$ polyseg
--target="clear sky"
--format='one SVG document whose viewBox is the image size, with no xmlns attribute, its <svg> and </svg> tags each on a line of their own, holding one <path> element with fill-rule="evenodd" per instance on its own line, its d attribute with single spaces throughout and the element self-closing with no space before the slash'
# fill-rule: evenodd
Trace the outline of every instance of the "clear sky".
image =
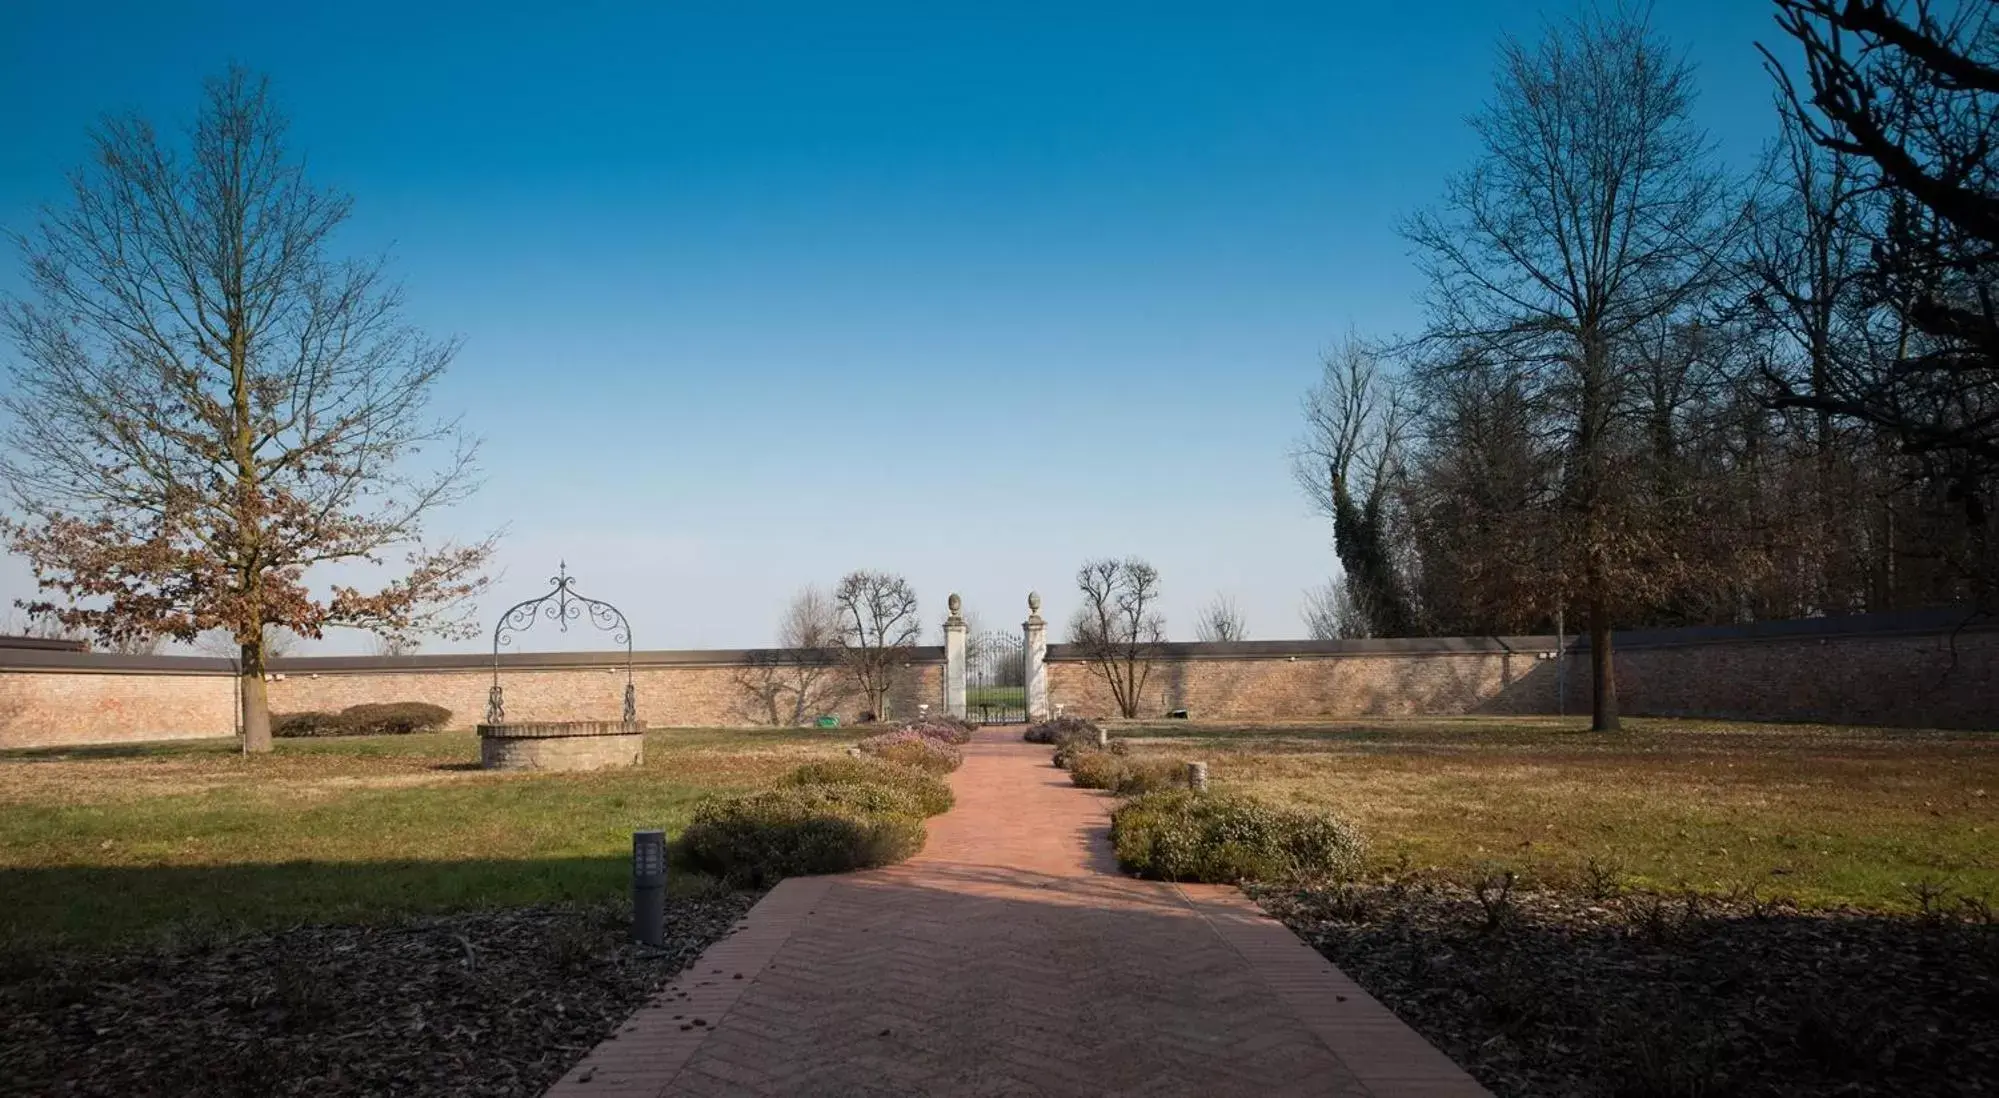
<svg viewBox="0 0 1999 1098">
<path fill-rule="evenodd" d="M 1488 96 L 1498 36 L 1534 36 L 1570 4 L 1473 0 L 1413 4 L 1141 3 L 158 4 L 7 0 L 0 15 L 0 228 L 24 230 L 87 152 L 86 126 L 104 113 L 136 110 L 169 128 L 191 119 L 203 77 L 236 60 L 272 76 L 314 180 L 356 196 L 347 250 L 391 250 L 415 323 L 466 343 L 437 400 L 485 438 L 486 487 L 432 528 L 461 536 L 503 527 L 497 591 L 479 617 L 538 592 L 563 557 L 586 589 L 625 607 L 645 648 L 767 644 L 787 595 L 860 566 L 901 572 L 916 584 L 933 627 L 956 589 L 986 627 L 1013 627 L 1037 587 L 1059 623 L 1074 605 L 1074 568 L 1086 556 L 1142 554 L 1162 569 L 1169 634 L 1190 640 L 1196 609 L 1218 591 L 1237 598 L 1253 638 L 1299 637 L 1301 592 L 1335 571 L 1329 531 L 1292 485 L 1286 459 L 1321 352 L 1349 329 L 1384 335 L 1414 326 L 1418 276 L 1395 227 L 1473 155 L 1464 119 Z M 1753 43 L 1776 35 L 1763 0 L 1691 0 L 1659 5 L 1653 19 L 1699 68 L 1702 118 L 1730 162 L 1746 167 L 1776 124 Z M 0 559 L 0 601 L 30 592 L 24 564 Z M 11 247 L 0 260 L 0 290 L 21 285 Z M 313 650 L 366 651 L 350 635 Z"/>
</svg>

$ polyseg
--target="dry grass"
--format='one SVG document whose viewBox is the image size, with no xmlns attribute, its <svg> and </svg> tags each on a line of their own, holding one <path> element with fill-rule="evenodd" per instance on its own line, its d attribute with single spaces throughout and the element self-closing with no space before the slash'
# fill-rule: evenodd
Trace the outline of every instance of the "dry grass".
<svg viewBox="0 0 1999 1098">
<path fill-rule="evenodd" d="M 423 912 L 616 897 L 625 889 L 631 830 L 652 826 L 678 832 L 702 796 L 766 783 L 806 759 L 839 756 L 856 735 L 843 730 L 659 730 L 648 734 L 644 766 L 585 774 L 496 774 L 477 770 L 478 739 L 466 732 L 282 742 L 271 757 L 245 758 L 226 741 L 0 752 L 0 893 L 10 898 L 0 915 L 0 937 L 18 941 L 98 941 L 160 934 L 198 935 L 303 923 L 368 921 Z"/>
<path fill-rule="evenodd" d="M 1606 874 L 1631 887 L 1739 892 L 1750 888 L 1812 907 L 1909 908 L 1922 881 L 1943 884 L 1959 895 L 1999 898 L 1999 737 L 1986 733 L 1631 719 L 1625 733 L 1597 736 L 1575 720 L 1465 718 L 1452 720 L 1372 721 L 1242 727 L 1174 722 L 1125 728 L 1140 752 L 1206 759 L 1217 788 L 1242 788 L 1335 811 L 1364 828 L 1381 862 L 1470 874 L 1504 866 L 1550 886 L 1601 884 Z"/>
</svg>

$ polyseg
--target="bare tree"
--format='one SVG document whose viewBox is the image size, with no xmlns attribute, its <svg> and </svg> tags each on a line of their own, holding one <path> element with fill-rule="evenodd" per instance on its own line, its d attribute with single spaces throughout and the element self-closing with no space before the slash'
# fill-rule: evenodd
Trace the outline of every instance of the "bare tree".
<svg viewBox="0 0 1999 1098">
<path fill-rule="evenodd" d="M 1304 399 L 1306 434 L 1293 453 L 1294 476 L 1316 507 L 1334 521 L 1334 542 L 1346 582 L 1354 591 L 1354 603 L 1370 614 L 1369 635 L 1402 636 L 1412 631 L 1414 615 L 1394 558 L 1394 488 L 1402 466 L 1404 434 L 1410 418 L 1399 392 L 1381 372 L 1379 352 L 1351 334 L 1338 349 L 1324 359 L 1322 380 Z"/>
<path fill-rule="evenodd" d="M 1772 53 L 1764 51 L 1796 131 L 1853 170 L 1861 217 L 1848 217 L 1841 226 L 1861 232 L 1866 248 L 1859 281 L 1869 302 L 1901 321 L 1903 337 L 1877 355 L 1838 361 L 1806 388 L 1778 375 L 1777 405 L 1851 418 L 1889 433 L 1959 509 L 1971 543 L 1969 574 L 1978 597 L 1989 600 L 1999 576 L 1999 547 L 1992 536 L 1992 497 L 1999 489 L 1999 178 L 1993 167 L 1999 139 L 1999 18 L 1990 2 L 1939 6 L 1924 0 L 1893 4 L 1880 0 L 1778 0 L 1778 24 L 1803 51 L 1810 95 L 1801 93 Z"/>
<path fill-rule="evenodd" d="M 1077 584 L 1085 600 L 1070 622 L 1069 641 L 1083 651 L 1093 671 L 1105 680 L 1123 717 L 1137 717 L 1143 691 L 1164 638 L 1164 619 L 1155 609 L 1161 591 L 1157 569 L 1137 556 L 1121 560 L 1106 558 L 1089 561 L 1078 570 Z"/>
<path fill-rule="evenodd" d="M 1421 440 L 1403 482 L 1409 551 L 1416 561 L 1410 586 L 1425 629 L 1436 636 L 1515 632 L 1551 620 L 1562 604 L 1563 584 L 1549 584 L 1550 570 L 1561 566 L 1561 543 L 1547 517 L 1558 506 L 1564 441 L 1559 425 L 1549 424 L 1513 368 L 1472 352 L 1422 370 L 1417 434 Z M 1354 636 L 1372 636 L 1364 624 Z M 1352 613 L 1368 616 L 1349 600 Z"/>
<path fill-rule="evenodd" d="M 1336 578 L 1307 590 L 1301 614 L 1309 639 L 1319 641 L 1366 638 L 1371 636 L 1368 616 L 1355 604 L 1352 587 Z"/>
<path fill-rule="evenodd" d="M 262 649 L 266 658 L 282 658 L 298 654 L 302 638 L 294 631 L 274 623 L 266 623 L 261 632 Z M 234 659 L 240 654 L 240 646 L 233 635 L 224 630 L 214 630 L 201 634 L 195 641 L 196 648 L 209 655 Z"/>
<path fill-rule="evenodd" d="M 835 589 L 833 600 L 839 623 L 836 648 L 875 719 L 888 719 L 889 697 L 899 673 L 922 632 L 916 593 L 906 580 L 898 575 L 862 570 L 846 574 Z"/>
<path fill-rule="evenodd" d="M 417 654 L 421 647 L 420 640 L 414 636 L 391 634 L 378 634 L 373 639 L 372 649 L 374 654 L 381 657 L 398 658 Z"/>
<path fill-rule="evenodd" d="M 842 629 L 841 614 L 833 599 L 818 587 L 807 587 L 793 595 L 780 622 L 776 649 L 755 652 L 736 678 L 751 718 L 765 724 L 800 726 L 841 706 L 853 691 L 841 672 L 837 657 Z"/>
<path fill-rule="evenodd" d="M 35 232 L 19 237 L 31 299 L 8 300 L 0 316 L 19 353 L 3 404 L 13 416 L 0 464 L 16 513 L 0 530 L 64 603 L 38 602 L 31 609 L 110 640 L 163 635 L 189 641 L 207 629 L 224 629 L 238 645 L 246 751 L 270 750 L 264 627 L 275 623 L 312 638 L 334 625 L 398 634 L 454 630 L 466 598 L 482 591 L 491 542 L 423 548 L 421 520 L 474 487 L 473 442 L 426 412 L 427 398 L 458 346 L 428 339 L 400 319 L 401 292 L 384 280 L 382 259 L 335 261 L 325 253 L 351 205 L 345 196 L 311 187 L 286 145 L 286 124 L 262 81 L 237 68 L 210 82 L 187 149 L 170 148 L 143 119 L 109 120 L 96 131 L 93 163 L 74 175 L 71 206 L 47 211 Z M 335 561 L 383 562 L 401 556 L 402 574 L 372 593 L 337 583 L 321 598 L 306 583 L 314 566 Z"/>
<path fill-rule="evenodd" d="M 1217 594 L 1202 610 L 1196 625 L 1197 637 L 1200 641 L 1215 643 L 1231 643 L 1246 640 L 1246 627 L 1239 607 L 1233 598 L 1223 594 Z"/>
<path fill-rule="evenodd" d="M 5 618 L 0 620 L 0 635 L 38 639 L 80 642 L 88 646 L 92 639 L 90 631 L 70 626 L 52 617 L 27 615 L 17 609 L 9 612 Z"/>
<path fill-rule="evenodd" d="M 143 635 L 135 634 L 113 638 L 107 641 L 100 639 L 94 642 L 93 647 L 105 651 L 126 655 L 156 655 L 164 646 L 166 638 L 156 635 Z"/>
<path fill-rule="evenodd" d="M 1542 419 L 1561 428 L 1564 482 L 1553 521 L 1564 547 L 1547 572 L 1572 583 L 1589 619 L 1594 685 L 1593 728 L 1618 727 L 1610 635 L 1619 607 L 1648 597 L 1674 560 L 1651 516 L 1627 490 L 1634 334 L 1663 318 L 1689 317 L 1714 284 L 1737 221 L 1707 138 L 1691 124 L 1692 73 L 1640 20 L 1625 13 L 1590 13 L 1551 31 L 1537 47 L 1505 41 L 1494 101 L 1472 121 L 1485 149 L 1472 170 L 1450 182 L 1443 209 L 1415 217 L 1404 231 L 1421 252 L 1431 283 L 1429 339 L 1508 366 Z"/>
</svg>

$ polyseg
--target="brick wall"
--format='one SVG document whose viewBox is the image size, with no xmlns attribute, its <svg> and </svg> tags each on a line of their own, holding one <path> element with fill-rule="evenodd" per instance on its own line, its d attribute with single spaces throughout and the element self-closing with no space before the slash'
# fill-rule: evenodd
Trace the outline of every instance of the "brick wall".
<svg viewBox="0 0 1999 1098">
<path fill-rule="evenodd" d="M 1620 708 L 1634 714 L 1999 730 L 1999 630 L 1983 623 L 1977 629 L 1779 634 L 1751 638 L 1677 637 L 1671 632 L 1635 634 L 1614 649 Z M 1586 654 L 1575 658 L 1569 680 L 1570 712 L 1587 712 L 1591 693 Z"/>
<path fill-rule="evenodd" d="M 283 679 L 268 685 L 273 712 L 332 711 L 369 701 L 422 700 L 451 709 L 454 726 L 467 727 L 482 721 L 493 677 L 490 666 L 387 671 L 347 670 L 312 671 L 308 660 L 287 660 Z M 654 727 L 721 727 L 753 724 L 758 720 L 739 681 L 742 662 L 635 667 L 633 674 L 638 718 Z M 618 720 L 622 713 L 624 666 L 591 666 L 504 670 L 500 678 L 507 718 L 518 721 Z M 912 663 L 890 701 L 891 716 L 914 716 L 918 702 L 942 704 L 942 664 Z M 849 723 L 860 716 L 858 699 L 841 707 L 840 716 Z"/>
<path fill-rule="evenodd" d="M 1554 676 L 1532 652 L 1462 651 L 1330 654 L 1301 643 L 1299 653 L 1276 656 L 1178 652 L 1156 663 L 1141 694 L 1141 714 L 1154 715 L 1183 707 L 1202 720 L 1294 720 L 1349 717 L 1554 712 Z M 1117 711 L 1111 689 L 1091 665 L 1058 646 L 1049 663 L 1050 701 L 1071 715 L 1106 716 Z"/>
<path fill-rule="evenodd" d="M 0 748 L 53 746 L 235 735 L 235 681 L 229 660 L 0 649 Z M 474 656 L 419 656 L 399 658 L 291 658 L 272 661 L 268 695 L 273 713 L 340 709 L 363 702 L 425 700 L 452 710 L 454 727 L 469 728 L 483 718 L 493 674 L 490 661 Z M 739 680 L 754 654 L 743 651 L 637 653 L 633 674 L 639 718 L 655 727 L 734 726 L 757 723 Z M 614 667 L 603 653 L 507 655 L 501 678 L 508 718 L 519 721 L 615 720 L 621 718 L 624 680 L 622 657 Z M 942 706 L 942 649 L 918 648 L 889 699 L 891 716 L 914 716 L 920 703 Z M 839 708 L 839 715 L 850 724 L 860 716 L 858 699 Z"/>
<path fill-rule="evenodd" d="M 1620 709 L 1625 714 L 1959 728 L 1999 728 L 1999 623 L 1955 610 L 1618 633 L 1614 645 Z M 1546 637 L 1164 645 L 1141 699 L 1144 717 L 1183 707 L 1197 720 L 1299 720 L 1375 716 L 1556 713 L 1559 669 L 1566 662 L 1566 712 L 1587 713 L 1592 696 L 1587 643 L 1571 637 L 1565 660 L 1552 659 L 1558 639 Z M 1050 702 L 1075 715 L 1104 716 L 1117 711 L 1108 685 L 1072 646 L 1057 645 L 1049 653 Z"/>
<path fill-rule="evenodd" d="M 1999 623 L 1939 612 L 1618 634 L 1616 663 L 1622 710 L 1630 714 L 1999 729 Z M 1555 637 L 1167 645 L 1143 697 L 1146 716 L 1186 707 L 1196 719 L 1251 720 L 1554 712 L 1557 699 Z M 0 649 L 0 748 L 227 735 L 235 730 L 233 683 L 226 660 Z M 425 700 L 449 707 L 461 728 L 482 718 L 491 681 L 491 665 L 472 655 L 396 658 L 298 658 L 274 661 L 270 697 L 274 711 L 336 710 L 363 701 Z M 753 655 L 745 651 L 640 653 L 635 661 L 639 717 L 655 727 L 753 724 L 737 679 Z M 517 720 L 606 720 L 621 714 L 623 676 L 602 653 L 509 655 L 503 677 L 508 717 Z M 1057 644 L 1049 656 L 1050 700 L 1081 716 L 1113 713 L 1109 692 L 1071 648 Z M 942 703 L 941 649 L 918 649 L 890 706 L 893 715 L 914 715 L 918 702 Z M 1588 653 L 1572 640 L 1567 662 L 1567 712 L 1586 712 L 1589 700 Z"/>
<path fill-rule="evenodd" d="M 190 673 L 135 672 L 116 673 L 37 669 L 15 670 L 0 668 L 0 747 L 34 747 L 229 736 L 235 733 L 235 681 L 226 675 L 203 670 Z"/>
</svg>

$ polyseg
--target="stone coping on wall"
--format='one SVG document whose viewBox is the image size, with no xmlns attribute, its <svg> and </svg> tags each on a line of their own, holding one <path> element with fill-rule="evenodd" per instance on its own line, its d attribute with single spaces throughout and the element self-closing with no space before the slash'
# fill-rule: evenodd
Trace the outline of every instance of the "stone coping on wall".
<svg viewBox="0 0 1999 1098">
<path fill-rule="evenodd" d="M 1900 612 L 1759 622 L 1736 625 L 1617 631 L 1612 639 L 1614 650 L 1636 650 L 1725 643 L 1793 641 L 1802 639 L 1875 638 L 1999 630 L 1999 615 L 1981 614 L 1969 607 L 1947 607 Z M 1557 650 L 1558 637 L 1550 635 L 1418 638 L 1380 638 L 1321 641 L 1170 642 L 1155 647 L 1155 658 L 1165 661 L 1214 660 L 1328 659 L 1402 655 L 1508 654 L 1532 656 Z M 1047 659 L 1052 662 L 1081 662 L 1089 658 L 1077 645 L 1059 644 L 1049 646 Z M 1562 637 L 1571 653 L 1589 649 L 1587 633 Z"/>
<path fill-rule="evenodd" d="M 1902 612 L 1617 632 L 1614 647 L 1625 650 L 1744 642 L 1950 634 L 1954 632 L 1999 630 L 1999 615 L 1979 613 L 1969 607 L 1944 607 Z M 1499 654 L 1531 656 L 1556 650 L 1556 636 L 1421 637 L 1326 641 L 1280 640 L 1225 643 L 1178 642 L 1159 645 L 1156 657 L 1165 661 L 1212 660 L 1333 659 L 1376 656 Z M 134 655 L 27 648 L 0 648 L 0 671 L 215 675 L 234 675 L 236 662 L 225 657 Z M 319 675 L 445 672 L 490 672 L 495 663 L 491 654 L 457 653 L 404 656 L 287 657 L 271 659 L 266 670 L 280 674 Z M 736 667 L 797 658 L 797 653 L 779 649 L 645 650 L 629 656 L 634 669 Z M 627 657 L 621 652 L 504 653 L 498 660 L 502 671 L 622 668 Z M 911 648 L 908 662 L 916 666 L 943 663 L 941 645 Z M 1078 662 L 1088 659 L 1076 645 L 1053 644 L 1046 655 L 1049 662 Z M 1564 637 L 1571 653 L 1589 648 L 1586 634 Z M 815 656 L 828 665 L 838 658 L 829 649 Z"/>
<path fill-rule="evenodd" d="M 1326 641 L 1169 642 L 1154 647 L 1154 658 L 1165 661 L 1216 660 L 1326 659 L 1365 656 L 1402 655 L 1440 655 L 1470 653 L 1507 653 L 1527 655 L 1556 649 L 1556 636 L 1540 637 L 1385 638 Z M 1069 644 L 1051 644 L 1046 657 L 1051 662 L 1081 662 L 1090 658 L 1080 646 Z"/>
<path fill-rule="evenodd" d="M 101 673 L 235 675 L 236 661 L 224 657 L 119 654 L 89 652 L 0 649 L 0 670 Z M 267 660 L 267 672 L 287 674 L 384 674 L 446 671 L 491 672 L 495 662 L 492 654 L 458 653 L 408 656 L 284 657 Z M 629 654 L 633 669 L 753 666 L 761 662 L 797 659 L 797 653 L 782 649 L 640 650 Z M 501 671 L 623 668 L 627 654 L 613 651 L 503 653 L 498 660 Z M 942 664 L 942 646 L 918 646 L 909 650 L 908 662 L 913 665 Z M 838 657 L 829 651 L 816 654 L 817 661 L 831 666 Z"/>
</svg>

